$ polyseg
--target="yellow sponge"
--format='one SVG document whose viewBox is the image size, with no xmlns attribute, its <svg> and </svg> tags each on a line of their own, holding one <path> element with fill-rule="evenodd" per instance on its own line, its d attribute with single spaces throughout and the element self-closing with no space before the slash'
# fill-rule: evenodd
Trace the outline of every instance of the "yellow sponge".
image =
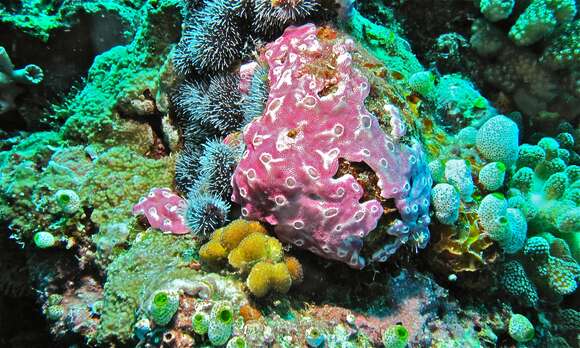
<svg viewBox="0 0 580 348">
<path fill-rule="evenodd" d="M 259 262 L 254 266 L 250 272 L 246 281 L 246 285 L 253 295 L 257 297 L 263 297 L 269 292 L 270 288 L 270 274 L 272 270 L 273 265 L 265 262 Z"/>
</svg>

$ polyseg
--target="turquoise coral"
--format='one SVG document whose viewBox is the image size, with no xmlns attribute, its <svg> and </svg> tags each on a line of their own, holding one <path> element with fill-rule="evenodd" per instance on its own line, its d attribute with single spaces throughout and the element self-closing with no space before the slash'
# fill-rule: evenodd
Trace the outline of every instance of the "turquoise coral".
<svg viewBox="0 0 580 348">
<path fill-rule="evenodd" d="M 499 21 L 509 17 L 513 9 L 515 4 L 515 0 L 480 0 L 480 9 L 487 19 L 493 22 Z"/>
<path fill-rule="evenodd" d="M 43 249 L 49 248 L 55 245 L 56 241 L 55 237 L 49 232 L 37 232 L 34 236 L 34 242 L 37 247 Z"/>
<path fill-rule="evenodd" d="M 510 295 L 522 301 L 526 305 L 532 307 L 536 306 L 539 300 L 539 297 L 535 286 L 529 279 L 522 264 L 517 261 L 509 261 L 503 265 L 503 270 L 500 277 L 500 283 L 505 291 Z"/>
<path fill-rule="evenodd" d="M 516 44 L 521 45 L 529 45 L 534 43 L 553 32 L 558 24 L 571 21 L 575 16 L 577 11 L 575 0 L 533 0 L 522 15 L 521 14 L 510 30 L 509 35 Z"/>
<path fill-rule="evenodd" d="M 508 331 L 511 337 L 516 341 L 520 343 L 524 343 L 529 341 L 533 339 L 535 332 L 534 327 L 529 320 L 524 316 L 520 314 L 513 314 L 509 321 Z"/>
<path fill-rule="evenodd" d="M 501 162 L 492 162 L 487 164 L 480 170 L 479 175 L 479 181 L 486 191 L 494 191 L 500 189 L 503 185 L 505 177 L 506 171 L 506 166 Z"/>
<path fill-rule="evenodd" d="M 459 192 L 451 185 L 444 183 L 436 184 L 432 189 L 432 200 L 437 219 L 443 224 L 451 225 L 456 222 L 459 217 L 460 199 Z"/>
<path fill-rule="evenodd" d="M 500 115 L 492 118 L 485 122 L 479 130 L 477 134 L 476 145 L 478 150 L 484 158 L 490 161 L 495 161 L 502 162 L 509 168 L 516 162 L 518 155 L 519 130 L 517 125 L 511 120 L 504 116 Z"/>
</svg>

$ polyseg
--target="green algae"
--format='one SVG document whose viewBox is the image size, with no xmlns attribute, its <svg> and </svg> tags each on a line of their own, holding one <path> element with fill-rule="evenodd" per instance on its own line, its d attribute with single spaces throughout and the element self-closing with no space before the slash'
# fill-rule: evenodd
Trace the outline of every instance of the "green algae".
<svg viewBox="0 0 580 348">
<path fill-rule="evenodd" d="M 409 43 L 399 36 L 395 28 L 389 28 L 374 23 L 360 14 L 357 10 L 354 10 L 352 18 L 346 25 L 347 32 L 352 36 L 374 55 L 380 61 L 392 71 L 401 74 L 406 81 L 414 73 L 422 71 L 423 69 L 417 58 L 411 51 Z"/>
<path fill-rule="evenodd" d="M 181 11 L 176 0 L 151 0 L 138 10 L 139 26 L 132 43 L 126 46 L 118 46 L 98 56 L 89 72 L 83 87 L 60 104 L 53 107 L 53 112 L 48 117 L 54 128 L 61 127 L 58 131 L 23 134 L 1 141 L 4 151 L 0 152 L 0 220 L 9 221 L 13 238 L 23 242 L 30 241 L 35 232 L 47 231 L 60 238 L 86 239 L 92 223 L 99 225 L 127 222 L 131 215 L 131 206 L 153 186 L 168 187 L 172 186 L 172 157 L 167 157 L 156 160 L 144 157 L 152 148 L 155 136 L 147 119 L 137 117 L 138 110 L 131 110 L 132 101 L 148 92 L 155 96 L 164 94 L 157 87 L 162 83 L 169 88 L 165 81 L 160 81 L 160 71 L 167 61 L 174 42 L 178 40 Z M 53 196 L 59 189 L 71 190 L 79 195 L 82 209 L 71 215 L 63 214 Z M 126 5 L 130 7 L 142 4 L 136 2 Z"/>
</svg>

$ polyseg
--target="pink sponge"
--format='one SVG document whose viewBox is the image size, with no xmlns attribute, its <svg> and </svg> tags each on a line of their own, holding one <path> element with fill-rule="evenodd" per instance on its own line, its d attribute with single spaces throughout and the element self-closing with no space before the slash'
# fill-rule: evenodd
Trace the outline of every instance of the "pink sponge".
<svg viewBox="0 0 580 348">
<path fill-rule="evenodd" d="M 419 144 L 408 146 L 385 134 L 374 116 L 367 111 L 364 102 L 369 92 L 369 81 L 353 67 L 350 51 L 354 50 L 354 42 L 347 38 L 332 40 L 317 38 L 318 30 L 312 23 L 299 27 L 289 27 L 280 38 L 266 46 L 261 58 L 268 63 L 270 92 L 264 114 L 248 125 L 244 131 L 244 140 L 247 149 L 232 178 L 233 191 L 232 200 L 240 204 L 245 218 L 265 221 L 275 226 L 275 231 L 279 238 L 327 258 L 343 261 L 355 268 L 363 268 L 366 261 L 360 254 L 364 237 L 375 228 L 383 213 L 383 207 L 378 200 L 360 201 L 363 195 L 363 188 L 351 174 L 335 177 L 339 166 L 339 157 L 351 162 L 364 162 L 376 173 L 382 198 L 394 200 L 402 218 L 392 221 L 387 233 L 393 237 L 372 255 L 374 261 L 384 261 L 402 245 L 411 239 L 423 248 L 430 237 L 427 227 L 431 179 Z M 317 67 L 332 67 L 333 74 L 316 74 Z"/>
<path fill-rule="evenodd" d="M 159 229 L 164 232 L 170 232 L 174 234 L 186 234 L 190 232 L 184 223 L 183 212 L 185 211 L 186 201 L 182 198 L 174 193 L 170 189 L 164 188 L 152 188 L 147 197 L 143 197 L 138 204 L 133 207 L 132 212 L 135 216 L 141 214 L 145 215 L 151 227 Z"/>
</svg>

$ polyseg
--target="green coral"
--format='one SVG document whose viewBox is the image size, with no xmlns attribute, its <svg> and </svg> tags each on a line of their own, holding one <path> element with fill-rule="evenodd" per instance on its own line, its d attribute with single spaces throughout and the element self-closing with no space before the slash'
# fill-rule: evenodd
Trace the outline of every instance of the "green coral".
<svg viewBox="0 0 580 348">
<path fill-rule="evenodd" d="M 510 319 L 508 329 L 510 336 L 516 341 L 520 343 L 524 343 L 529 341 L 533 339 L 535 332 L 534 328 L 530 321 L 524 316 L 520 314 L 513 314 Z"/>
<path fill-rule="evenodd" d="M 38 232 L 35 234 L 33 239 L 35 244 L 37 247 L 42 249 L 49 248 L 55 245 L 56 241 L 55 237 L 49 232 L 47 232 L 41 231 L 43 232 Z"/>
<path fill-rule="evenodd" d="M 348 33 L 370 50 L 377 59 L 382 62 L 391 70 L 402 75 L 406 80 L 413 74 L 423 70 L 415 55 L 411 51 L 408 43 L 396 33 L 393 27 L 388 28 L 374 23 L 363 16 L 355 9 L 353 9 L 353 14 L 346 25 Z"/>
<path fill-rule="evenodd" d="M 505 291 L 510 295 L 517 299 L 521 300 L 525 305 L 533 307 L 538 303 L 539 297 L 535 286 L 529 279 L 524 268 L 520 262 L 516 261 L 509 261 L 503 265 L 503 270 L 500 276 L 500 283 Z"/>
<path fill-rule="evenodd" d="M 523 46 L 530 45 L 540 40 L 554 31 L 558 24 L 569 22 L 576 16 L 576 7 L 575 0 L 534 0 L 519 17 L 508 33 L 510 37 L 516 44 Z"/>
<path fill-rule="evenodd" d="M 59 320 L 63 317 L 65 313 L 64 308 L 63 306 L 56 304 L 58 305 L 52 305 L 46 308 L 46 316 L 48 320 L 54 322 Z"/>
<path fill-rule="evenodd" d="M 23 242 L 31 241 L 36 232 L 45 231 L 57 236 L 83 230 L 83 224 L 84 212 L 80 211 L 70 214 L 63 214 L 63 209 L 53 198 L 58 190 L 72 188 L 76 189 L 82 181 L 77 174 L 82 171 L 85 164 L 90 164 L 82 148 L 77 152 L 76 148 L 67 149 L 63 148 L 60 136 L 53 132 L 38 132 L 22 139 L 16 138 L 17 144 L 5 152 L 1 152 L 0 161 L 0 219 L 11 222 L 12 230 L 12 237 Z M 75 151 L 74 157 L 67 155 Z"/>
<path fill-rule="evenodd" d="M 519 146 L 518 153 L 517 168 L 526 167 L 534 168 L 536 164 L 542 161 L 546 158 L 546 153 L 543 148 L 537 145 L 523 144 Z"/>
<path fill-rule="evenodd" d="M 543 54 L 540 59 L 541 62 L 546 64 L 552 69 L 572 68 L 580 63 L 580 37 L 578 34 L 580 31 L 580 20 L 577 19 L 573 22 L 567 24 L 556 33 L 555 37 L 545 49 Z"/>
<path fill-rule="evenodd" d="M 552 174 L 544 184 L 543 193 L 547 199 L 559 199 L 564 193 L 568 185 L 568 178 L 566 174 L 561 172 L 559 173 Z"/>
<path fill-rule="evenodd" d="M 149 91 L 156 99 L 161 92 L 158 87 L 165 82 L 159 81 L 159 71 L 168 58 L 172 42 L 177 42 L 179 31 L 180 13 L 177 0 L 167 0 L 163 1 L 150 1 L 140 10 L 139 15 L 143 21 L 132 42 L 126 46 L 117 46 L 97 57 L 89 71 L 85 87 L 62 106 L 56 107 L 53 115 L 54 121 L 66 121 L 60 131 L 65 139 L 78 143 L 99 143 L 105 146 L 120 145 L 130 146 L 142 153 L 147 151 L 152 142 L 152 132 L 148 125 L 125 119 L 122 115 L 132 115 L 139 116 L 141 110 L 136 110 L 135 100 L 140 101 L 145 91 Z"/>
<path fill-rule="evenodd" d="M 96 1 L 92 2 L 80 1 L 60 1 L 23 0 L 19 1 L 14 1 L 9 8 L 0 8 L 0 22 L 4 24 L 10 24 L 19 30 L 46 42 L 51 38 L 51 34 L 58 30 L 69 29 L 80 21 L 83 16 L 91 15 L 98 16 L 111 16 L 114 14 L 118 15 L 120 19 L 128 24 L 134 24 L 138 19 L 138 13 L 137 9 L 143 4 L 144 0 L 136 0 L 124 1 L 120 3 L 112 1 Z M 124 33 L 126 37 L 132 33 Z"/>
<path fill-rule="evenodd" d="M 162 234 L 157 231 L 150 230 L 140 234 L 129 250 L 117 257 L 107 268 L 107 281 L 105 285 L 104 305 L 96 337 L 97 341 L 101 343 L 117 341 L 127 342 L 133 337 L 133 327 L 138 318 L 139 309 L 145 307 L 145 303 L 156 290 L 176 279 L 195 279 L 198 272 L 188 267 L 189 263 L 183 257 L 184 252 L 197 246 L 192 239 Z"/>
<path fill-rule="evenodd" d="M 409 81 L 410 86 L 413 91 L 425 97 L 429 97 L 435 86 L 434 83 L 435 79 L 434 75 L 429 71 L 422 71 L 414 73 L 410 76 Z"/>
<path fill-rule="evenodd" d="M 81 195 L 88 198 L 88 204 L 95 209 L 90 217 L 95 223 L 100 224 L 123 221 L 130 217 L 132 205 L 148 192 L 151 187 L 170 187 L 173 179 L 173 172 L 167 168 L 173 168 L 171 157 L 165 157 L 158 160 L 146 158 L 127 148 L 119 147 L 114 147 L 99 156 L 92 169 L 87 174 L 87 178 L 81 190 Z"/>
</svg>

